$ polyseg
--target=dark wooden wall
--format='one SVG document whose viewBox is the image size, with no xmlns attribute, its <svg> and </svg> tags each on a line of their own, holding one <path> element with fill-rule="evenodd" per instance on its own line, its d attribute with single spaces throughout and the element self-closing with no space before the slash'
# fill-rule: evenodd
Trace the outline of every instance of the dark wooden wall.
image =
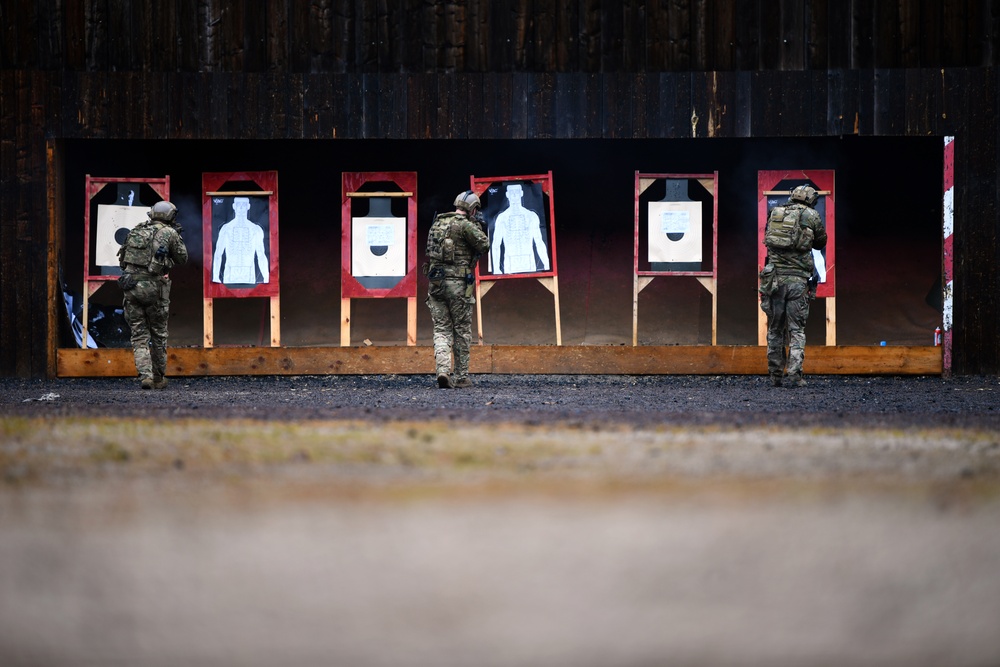
<svg viewBox="0 0 1000 667">
<path fill-rule="evenodd" d="M 10 0 L 5 2 L 0 29 L 3 34 L 0 67 L 65 71 L 299 73 L 583 72 L 587 73 L 860 69 L 986 66 L 994 63 L 999 9 L 996 0 L 516 0 L 226 0 Z"/>
<path fill-rule="evenodd" d="M 1000 4 L 997 0 L 584 0 L 558 3 L 553 0 L 438 2 L 427 0 L 231 0 L 7 0 L 0 9 L 0 375 L 42 376 L 52 369 L 57 294 L 48 292 L 53 248 L 58 253 L 63 226 L 58 141 L 71 138 L 184 139 L 661 138 L 867 136 L 956 136 L 956 214 L 955 372 L 1000 373 L 1000 213 L 998 209 L 998 78 L 996 66 Z"/>
</svg>

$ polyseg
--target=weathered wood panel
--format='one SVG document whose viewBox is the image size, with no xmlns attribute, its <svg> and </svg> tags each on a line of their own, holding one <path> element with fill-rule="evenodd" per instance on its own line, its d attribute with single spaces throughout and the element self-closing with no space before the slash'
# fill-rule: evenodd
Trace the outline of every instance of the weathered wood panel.
<svg viewBox="0 0 1000 667">
<path fill-rule="evenodd" d="M 45 195 L 53 175 L 45 154 L 49 141 L 67 139 L 428 139 L 650 138 L 782 136 L 899 136 L 956 135 L 957 159 L 956 371 L 1000 372 L 1000 277 L 997 272 L 998 196 L 997 55 L 1000 51 L 1000 18 L 992 3 L 974 0 L 576 0 L 561 3 L 554 0 L 402 0 L 236 0 L 224 3 L 207 0 L 13 0 L 5 3 L 0 24 L 0 193 L 0 373 L 41 374 L 46 368 L 41 300 L 47 248 L 52 242 Z"/>
<path fill-rule="evenodd" d="M 843 68 L 956 67 L 996 64 L 999 19 L 990 4 L 979 0 L 711 0 L 628 1 L 476 0 L 472 2 L 416 0 L 388 3 L 377 0 L 238 0 L 222 3 L 205 0 L 109 0 L 67 3 L 54 0 L 11 0 L 1 28 L 0 63 L 4 68 L 68 69 L 74 71 L 153 71 L 261 73 L 277 70 L 300 73 L 497 72 L 592 72 L 778 70 Z"/>
<path fill-rule="evenodd" d="M 756 346 L 736 347 L 707 347 L 666 346 L 634 347 L 612 346 L 472 346 L 470 358 L 471 373 L 520 374 L 624 374 L 632 375 L 716 374 L 766 375 L 766 348 Z M 340 347 L 298 348 L 212 348 L 168 348 L 168 376 L 395 374 L 432 374 L 434 370 L 433 348 L 428 347 Z M 804 369 L 807 374 L 888 375 L 940 375 L 942 371 L 941 347 L 807 347 Z M 130 377 L 136 375 L 131 350 L 118 348 L 93 350 L 63 349 L 58 351 L 58 377 Z"/>
</svg>

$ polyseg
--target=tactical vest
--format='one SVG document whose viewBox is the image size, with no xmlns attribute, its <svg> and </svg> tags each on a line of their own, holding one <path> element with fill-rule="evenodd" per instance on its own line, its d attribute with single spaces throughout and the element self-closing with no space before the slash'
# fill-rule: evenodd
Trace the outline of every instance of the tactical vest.
<svg viewBox="0 0 1000 667">
<path fill-rule="evenodd" d="M 161 275 L 165 272 L 166 268 L 162 263 L 156 260 L 154 256 L 158 247 L 157 236 L 164 225 L 159 222 L 143 222 L 131 230 L 118 253 L 124 264 L 138 267 L 154 275 Z"/>
<path fill-rule="evenodd" d="M 808 252 L 812 250 L 814 231 L 800 220 L 803 205 L 792 205 L 775 207 L 770 213 L 764 237 L 764 243 L 769 249 L 800 252 Z"/>
<path fill-rule="evenodd" d="M 461 256 L 456 257 L 456 242 L 461 236 L 461 225 L 462 217 L 454 214 L 443 214 L 436 217 L 428 234 L 426 250 L 426 256 L 432 265 L 438 264 L 451 265 L 456 264 L 456 260 L 462 260 Z"/>
</svg>

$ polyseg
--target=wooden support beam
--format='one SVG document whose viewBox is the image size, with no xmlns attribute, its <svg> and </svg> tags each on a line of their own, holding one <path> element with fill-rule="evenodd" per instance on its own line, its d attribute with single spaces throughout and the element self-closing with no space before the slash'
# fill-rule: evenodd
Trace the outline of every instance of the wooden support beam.
<svg viewBox="0 0 1000 667">
<path fill-rule="evenodd" d="M 485 345 L 472 347 L 470 370 L 474 373 L 521 374 L 731 375 L 766 375 L 766 347 L 752 346 L 509 346 Z M 397 346 L 276 348 L 266 347 L 168 348 L 168 376 L 396 374 L 433 374 L 434 360 L 431 346 Z M 943 367 L 941 346 L 844 346 L 806 346 L 805 374 L 862 375 L 941 375 Z M 108 348 L 88 349 L 69 348 L 57 350 L 58 377 L 129 377 L 135 375 L 134 358 L 129 348 Z"/>
</svg>

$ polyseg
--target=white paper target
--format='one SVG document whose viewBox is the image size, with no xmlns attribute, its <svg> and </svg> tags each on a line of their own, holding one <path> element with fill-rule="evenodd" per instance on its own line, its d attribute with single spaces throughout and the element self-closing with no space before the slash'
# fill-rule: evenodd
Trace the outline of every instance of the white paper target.
<svg viewBox="0 0 1000 667">
<path fill-rule="evenodd" d="M 119 261 L 117 253 L 128 232 L 141 222 L 147 221 L 150 207 L 136 206 L 98 205 L 97 215 L 95 265 L 106 267 L 119 267 Z"/>
<path fill-rule="evenodd" d="M 658 202 L 648 202 L 648 261 L 652 263 L 665 262 L 702 262 L 702 208 L 700 202 Z"/>
<path fill-rule="evenodd" d="M 394 217 L 370 217 L 352 218 L 352 243 L 351 272 L 354 277 L 402 276 L 406 275 L 406 219 Z"/>
</svg>

